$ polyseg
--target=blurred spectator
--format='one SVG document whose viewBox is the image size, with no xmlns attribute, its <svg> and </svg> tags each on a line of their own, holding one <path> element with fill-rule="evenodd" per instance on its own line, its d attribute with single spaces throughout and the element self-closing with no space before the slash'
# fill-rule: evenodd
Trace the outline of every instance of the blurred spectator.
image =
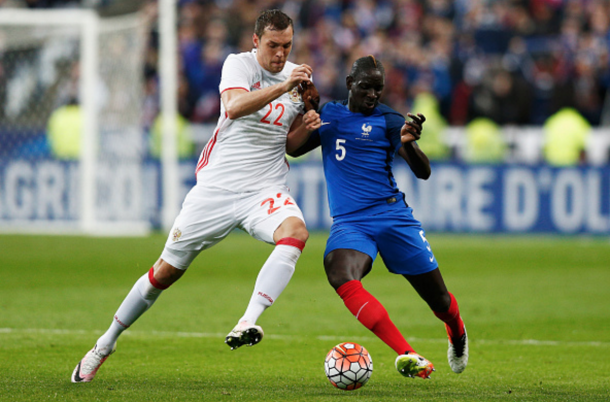
<svg viewBox="0 0 610 402">
<path fill-rule="evenodd" d="M 564 108 L 548 118 L 544 125 L 544 131 L 545 135 L 544 144 L 544 154 L 546 162 L 554 166 L 574 166 L 579 164 L 585 157 L 584 152 L 585 146 L 591 127 L 587 120 L 573 108 Z"/>
<path fill-rule="evenodd" d="M 176 123 L 177 131 L 177 147 L 178 157 L 181 159 L 193 158 L 195 149 L 189 123 L 184 117 L 178 114 Z M 162 128 L 163 122 L 160 114 L 155 120 L 151 129 L 150 144 L 150 153 L 154 158 L 161 158 L 162 138 Z"/>
<path fill-rule="evenodd" d="M 490 119 L 500 125 L 526 125 L 530 120 L 531 98 L 527 84 L 517 75 L 513 75 L 501 68 L 494 71 L 490 70 L 485 80 L 472 92 L 472 102 L 473 114 L 478 117 L 485 117 Z"/>
<path fill-rule="evenodd" d="M 445 139 L 445 135 L 446 121 L 440 113 L 438 100 L 429 92 L 420 92 L 415 98 L 411 112 L 423 114 L 426 118 L 422 137 L 418 140 L 418 144 L 431 161 L 447 160 L 450 156 L 450 149 Z"/>
<path fill-rule="evenodd" d="M 466 132 L 467 138 L 464 158 L 467 162 L 474 163 L 501 163 L 505 160 L 506 146 L 502 132 L 501 127 L 489 118 L 479 117 L 470 122 L 466 127 Z"/>
<path fill-rule="evenodd" d="M 47 129 L 47 138 L 51 151 L 52 156 L 61 160 L 78 160 L 80 157 L 83 122 L 82 111 L 75 99 L 67 104 L 56 109 L 50 116 Z"/>
<path fill-rule="evenodd" d="M 222 60 L 231 52 L 252 50 L 252 34 L 249 29 L 262 9 L 281 8 L 294 18 L 296 32 L 292 61 L 310 64 L 323 101 L 346 96 L 344 78 L 336 72 L 346 70 L 356 58 L 370 53 L 382 60 L 387 67 L 385 103 L 400 111 L 409 111 L 419 94 L 417 87 L 426 86 L 438 102 L 440 114 L 451 125 L 465 125 L 479 117 L 488 118 L 501 125 L 542 125 L 550 115 L 565 107 L 573 107 L 593 126 L 601 124 L 602 116 L 610 111 L 610 0 L 534 0 L 530 1 L 500 0 L 489 1 L 409 0 L 316 0 L 294 1 L 260 0 L 179 0 L 178 33 L 180 57 L 180 113 L 192 122 L 215 122 L 218 111 L 218 85 Z M 147 106 L 146 124 L 150 125 L 157 89 L 157 27 L 153 27 L 146 56 Z M 0 0 L 4 6 L 45 7 L 88 5 L 96 3 L 64 0 Z M 106 0 L 99 3 L 112 4 L 119 0 Z M 146 9 L 156 2 L 148 0 Z"/>
</svg>

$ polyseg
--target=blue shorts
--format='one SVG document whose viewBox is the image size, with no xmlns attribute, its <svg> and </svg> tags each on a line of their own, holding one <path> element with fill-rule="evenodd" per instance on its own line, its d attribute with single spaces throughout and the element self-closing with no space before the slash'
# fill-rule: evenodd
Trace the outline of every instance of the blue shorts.
<svg viewBox="0 0 610 402">
<path fill-rule="evenodd" d="M 374 262 L 378 252 L 389 271 L 396 274 L 416 275 L 433 271 L 438 265 L 420 222 L 413 217 L 411 208 L 403 205 L 383 212 L 370 215 L 362 212 L 335 219 L 332 225 L 324 256 L 336 249 L 353 249 L 369 255 Z"/>
</svg>

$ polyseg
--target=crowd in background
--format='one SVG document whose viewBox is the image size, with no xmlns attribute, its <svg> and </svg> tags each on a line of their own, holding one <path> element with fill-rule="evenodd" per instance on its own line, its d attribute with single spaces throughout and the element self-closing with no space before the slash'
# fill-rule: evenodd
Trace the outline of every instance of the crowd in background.
<svg viewBox="0 0 610 402">
<path fill-rule="evenodd" d="M 610 1 L 606 0 L 313 0 L 297 1 L 250 0 L 177 0 L 180 77 L 180 113 L 193 123 L 214 123 L 219 113 L 218 85 L 223 61 L 229 53 L 251 50 L 254 21 L 262 9 L 281 8 L 295 20 L 295 41 L 291 60 L 297 63 L 307 63 L 314 68 L 314 80 L 324 100 L 346 98 L 344 77 L 354 59 L 372 53 L 386 65 L 387 81 L 384 102 L 404 113 L 411 110 L 419 95 L 432 93 L 440 114 L 449 125 L 462 126 L 478 117 L 487 117 L 501 125 L 541 125 L 554 113 L 564 107 L 573 107 L 594 126 L 610 122 Z M 145 126 L 150 127 L 158 108 L 158 28 L 153 26 L 146 57 L 147 116 Z M 95 6 L 101 8 L 123 3 L 111 0 L 0 0 L 0 5 L 35 8 Z M 132 3 L 154 15 L 157 11 L 157 2 L 153 0 L 138 0 Z"/>
<path fill-rule="evenodd" d="M 297 63 L 307 63 L 314 68 L 314 80 L 324 100 L 346 98 L 345 77 L 354 59 L 371 53 L 384 62 L 387 75 L 384 102 L 404 113 L 411 110 L 419 95 L 433 93 L 439 111 L 449 125 L 462 126 L 478 117 L 487 117 L 501 125 L 542 125 L 548 117 L 563 107 L 573 107 L 594 126 L 600 125 L 610 105 L 610 0 L 456 0 L 316 0 L 279 2 L 271 0 L 180 0 L 179 5 L 180 113 L 193 122 L 216 122 L 219 109 L 218 87 L 223 60 L 230 53 L 251 50 L 254 21 L 262 9 L 281 8 L 294 19 L 296 35 L 291 60 Z M 157 72 L 158 40 L 153 30 L 147 58 L 146 78 L 151 108 L 158 97 Z"/>
<path fill-rule="evenodd" d="M 499 131 L 502 126 L 550 126 L 552 116 L 562 115 L 554 123 L 557 149 L 573 148 L 575 155 L 582 150 L 585 141 L 580 134 L 569 145 L 562 128 L 573 126 L 586 133 L 590 127 L 610 126 L 610 0 L 309 0 L 301 1 L 247 0 L 177 0 L 178 14 L 179 111 L 183 123 L 215 124 L 220 110 L 218 89 L 223 62 L 228 54 L 252 50 L 253 23 L 263 9 L 280 8 L 294 19 L 295 31 L 294 46 L 289 59 L 297 64 L 306 63 L 313 67 L 315 83 L 324 101 L 347 98 L 345 77 L 355 59 L 371 53 L 385 64 L 386 86 L 382 101 L 402 113 L 422 112 L 428 116 L 425 150 L 432 157 L 440 159 L 451 156 L 442 135 L 446 126 L 465 127 L 469 143 L 477 145 L 482 159 L 473 156 L 472 161 L 504 158 L 506 145 Z M 159 37 L 157 0 L 0 0 L 0 6 L 38 8 L 95 7 L 102 13 L 114 14 L 139 10 L 151 21 L 143 73 L 145 84 L 143 124 L 145 129 L 155 131 L 159 113 Z M 571 164 L 580 158 L 571 155 Z"/>
</svg>

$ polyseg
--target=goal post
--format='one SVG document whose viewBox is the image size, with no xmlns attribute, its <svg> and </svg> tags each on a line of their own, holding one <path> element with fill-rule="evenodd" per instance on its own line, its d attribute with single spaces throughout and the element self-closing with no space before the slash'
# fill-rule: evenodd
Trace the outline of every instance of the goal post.
<svg viewBox="0 0 610 402">
<path fill-rule="evenodd" d="M 148 26 L 140 13 L 101 19 L 95 11 L 74 9 L 28 10 L 3 8 L 0 13 L 0 232 L 51 233 L 76 233 L 96 235 L 144 235 L 151 230 L 151 211 L 158 212 L 158 171 L 148 163 L 147 139 L 142 126 L 144 86 L 143 69 Z"/>
</svg>

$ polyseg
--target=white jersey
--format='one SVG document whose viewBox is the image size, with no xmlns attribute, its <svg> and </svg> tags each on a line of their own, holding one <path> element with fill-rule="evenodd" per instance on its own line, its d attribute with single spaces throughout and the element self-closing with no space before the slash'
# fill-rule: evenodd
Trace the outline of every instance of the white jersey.
<svg viewBox="0 0 610 402">
<path fill-rule="evenodd" d="M 258 111 L 234 120 L 228 118 L 224 105 L 221 100 L 221 113 L 213 135 L 202 152 L 196 170 L 198 184 L 213 188 L 218 188 L 234 192 L 243 192 L 258 191 L 262 188 L 285 185 L 289 167 L 286 157 L 286 136 L 296 117 L 304 111 L 304 105 L 296 87 L 292 91 L 284 94 Z M 256 58 L 256 48 L 250 52 L 229 55 L 224 62 L 219 90 L 221 94 L 226 90 L 240 88 L 249 91 L 259 90 L 285 81 L 297 65 L 288 61 L 281 72 L 274 74 L 261 67 Z"/>
</svg>

